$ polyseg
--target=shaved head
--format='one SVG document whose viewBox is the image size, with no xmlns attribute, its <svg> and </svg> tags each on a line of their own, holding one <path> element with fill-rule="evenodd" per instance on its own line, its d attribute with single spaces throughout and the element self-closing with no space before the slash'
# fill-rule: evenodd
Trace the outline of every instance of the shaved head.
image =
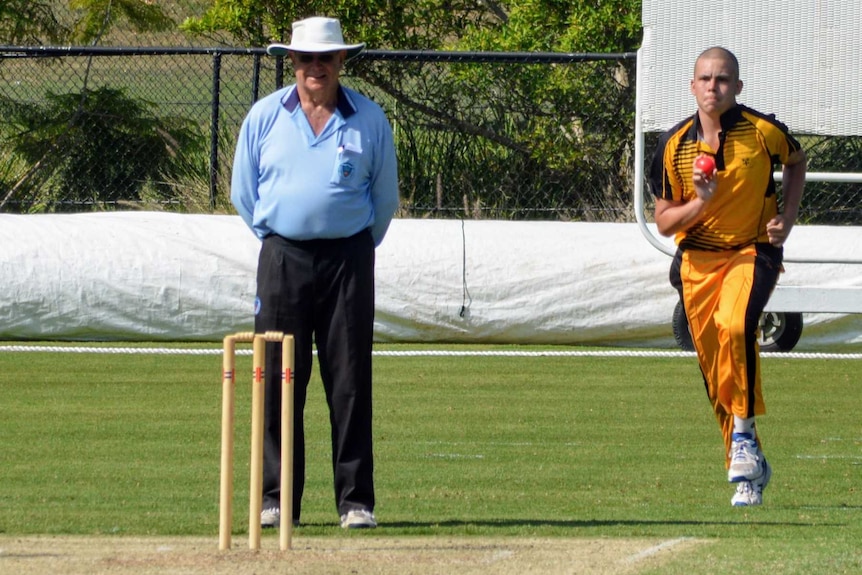
<svg viewBox="0 0 862 575">
<path fill-rule="evenodd" d="M 697 63 L 703 59 L 719 59 L 729 63 L 734 74 L 733 80 L 739 80 L 739 65 L 737 57 L 732 52 L 725 48 L 716 46 L 704 50 L 698 57 L 695 63 L 695 70 L 697 67 Z"/>
</svg>

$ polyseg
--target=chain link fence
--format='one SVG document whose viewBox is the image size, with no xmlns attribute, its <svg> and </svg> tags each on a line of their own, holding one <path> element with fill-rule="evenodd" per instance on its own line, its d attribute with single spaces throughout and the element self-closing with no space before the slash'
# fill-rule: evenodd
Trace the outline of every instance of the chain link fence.
<svg viewBox="0 0 862 575">
<path fill-rule="evenodd" d="M 347 66 L 342 81 L 382 104 L 392 123 L 397 147 L 402 198 L 401 217 L 424 217 L 586 221 L 634 221 L 632 198 L 635 92 L 635 54 L 510 54 L 368 51 Z M 198 48 L 0 48 L 0 211 L 20 213 L 117 209 L 159 209 L 198 213 L 230 213 L 229 182 L 235 137 L 246 113 L 255 100 L 292 80 L 292 72 L 283 60 L 267 57 L 261 49 Z M 814 182 L 808 184 L 801 218 L 806 224 L 862 224 L 862 185 Z M 862 138 L 804 137 L 812 171 L 862 171 Z M 648 158 L 654 139 L 647 140 Z"/>
</svg>

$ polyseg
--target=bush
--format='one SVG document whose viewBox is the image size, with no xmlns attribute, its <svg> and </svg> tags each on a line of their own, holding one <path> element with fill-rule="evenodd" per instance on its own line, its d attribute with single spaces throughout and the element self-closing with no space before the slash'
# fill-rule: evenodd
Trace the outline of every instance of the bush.
<svg viewBox="0 0 862 575">
<path fill-rule="evenodd" d="M 77 93 L 47 93 L 44 101 L 37 103 L 15 103 L 8 100 L 0 102 L 0 110 L 12 125 L 11 149 L 31 166 L 25 177 L 3 195 L 6 203 L 17 205 L 17 211 L 56 211 L 60 205 L 73 205 L 75 210 L 101 209 L 105 204 L 141 201 L 143 189 L 150 190 L 148 194 L 170 198 L 171 188 L 164 182 L 184 167 L 183 156 L 194 153 L 206 140 L 192 121 L 177 117 L 156 117 L 151 104 L 128 97 L 123 90 L 102 87 Z"/>
</svg>

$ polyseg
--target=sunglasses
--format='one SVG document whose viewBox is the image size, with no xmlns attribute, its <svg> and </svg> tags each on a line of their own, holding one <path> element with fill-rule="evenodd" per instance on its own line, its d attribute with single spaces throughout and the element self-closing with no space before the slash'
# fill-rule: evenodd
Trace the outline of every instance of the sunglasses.
<svg viewBox="0 0 862 575">
<path fill-rule="evenodd" d="M 326 53 L 297 53 L 296 57 L 299 62 L 303 64 L 310 64 L 316 60 L 323 64 L 331 64 L 335 59 L 337 53 L 331 52 Z"/>
</svg>

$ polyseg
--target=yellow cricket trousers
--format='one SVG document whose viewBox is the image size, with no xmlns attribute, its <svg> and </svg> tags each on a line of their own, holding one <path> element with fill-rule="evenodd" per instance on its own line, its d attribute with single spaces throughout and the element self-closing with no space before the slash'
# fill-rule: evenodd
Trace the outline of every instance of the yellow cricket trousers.
<svg viewBox="0 0 862 575">
<path fill-rule="evenodd" d="M 763 398 L 757 332 L 760 317 L 780 274 L 783 250 L 767 244 L 753 244 L 740 249 L 715 252 L 692 250 L 678 250 L 671 268 L 671 282 L 679 291 L 685 310 L 708 397 L 722 432 L 727 454 L 730 450 L 734 416 L 748 418 L 766 413 Z"/>
</svg>

